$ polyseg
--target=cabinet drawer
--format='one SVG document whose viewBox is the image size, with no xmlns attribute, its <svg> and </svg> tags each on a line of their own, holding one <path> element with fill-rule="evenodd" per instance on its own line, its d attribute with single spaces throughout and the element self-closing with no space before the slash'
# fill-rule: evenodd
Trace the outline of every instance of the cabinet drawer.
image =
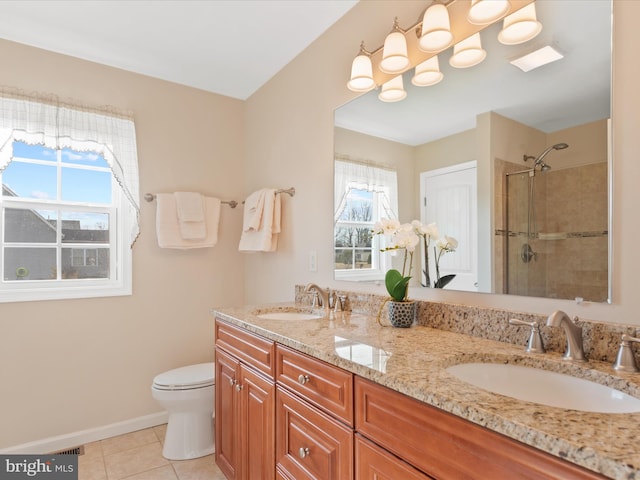
<svg viewBox="0 0 640 480">
<path fill-rule="evenodd" d="M 276 380 L 281 384 L 289 388 L 312 403 L 353 427 L 353 374 L 319 360 L 285 347 L 278 345 L 276 349 Z"/>
<path fill-rule="evenodd" d="M 268 340 L 237 327 L 216 319 L 215 324 L 215 337 L 216 347 L 222 348 L 236 357 L 248 365 L 252 366 L 272 378 L 274 378 L 274 364 L 275 342 Z"/>
<path fill-rule="evenodd" d="M 355 389 L 356 431 L 367 437 L 426 473 L 441 480 L 504 478 L 536 480 L 540 479 L 587 480 L 604 479 L 605 477 L 494 432 L 453 415 L 356 376 Z"/>
<path fill-rule="evenodd" d="M 353 478 L 353 431 L 349 428 L 277 385 L 276 390 L 276 460 L 279 476 L 299 480 L 309 479 L 326 480 L 340 480 Z"/>
<path fill-rule="evenodd" d="M 355 435 L 355 480 L 434 480 L 418 470 L 369 441 L 359 435 Z"/>
</svg>

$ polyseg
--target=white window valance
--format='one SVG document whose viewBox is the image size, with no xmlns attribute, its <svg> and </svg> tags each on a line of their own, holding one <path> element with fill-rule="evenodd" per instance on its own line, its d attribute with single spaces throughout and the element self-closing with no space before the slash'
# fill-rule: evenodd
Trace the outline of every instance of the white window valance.
<svg viewBox="0 0 640 480">
<path fill-rule="evenodd" d="M 135 126 L 131 116 L 111 108 L 93 108 L 59 100 L 55 95 L 27 94 L 7 88 L 0 88 L 0 171 L 4 170 L 13 158 L 13 142 L 18 141 L 33 145 L 42 145 L 51 149 L 68 148 L 77 151 L 93 151 L 102 155 L 110 167 L 113 175 L 127 198 L 132 219 L 130 237 L 132 245 L 139 233 L 139 182 Z"/>
<path fill-rule="evenodd" d="M 359 162 L 347 161 L 336 158 L 334 165 L 335 170 L 334 175 L 334 224 L 339 220 L 347 204 L 347 199 L 352 189 L 374 192 L 378 195 L 381 209 L 380 213 L 381 217 L 395 219 L 398 211 L 397 188 L 397 171 Z"/>
</svg>

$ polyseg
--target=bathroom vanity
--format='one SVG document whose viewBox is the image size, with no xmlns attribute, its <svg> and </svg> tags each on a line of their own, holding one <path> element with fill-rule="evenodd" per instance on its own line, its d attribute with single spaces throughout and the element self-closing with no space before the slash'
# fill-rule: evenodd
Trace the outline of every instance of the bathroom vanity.
<svg viewBox="0 0 640 480">
<path fill-rule="evenodd" d="M 404 329 L 379 326 L 374 317 L 348 312 L 333 313 L 325 318 L 295 321 L 259 318 L 265 308 L 248 307 L 214 310 L 216 339 L 216 463 L 229 479 L 412 479 L 508 478 L 564 479 L 640 478 L 640 461 L 634 433 L 640 424 L 640 413 L 609 414 L 560 409 L 493 394 L 457 379 L 445 369 L 454 364 L 475 361 L 536 366 L 541 357 L 524 353 L 523 347 L 420 326 Z M 636 395 L 640 391 L 634 374 L 619 374 L 617 387 Z M 595 379 L 611 366 L 602 362 L 591 362 L 582 369 Z M 544 354 L 544 364 L 572 369 L 557 353 Z M 269 307 L 284 311 L 298 308 L 292 304 Z"/>
</svg>

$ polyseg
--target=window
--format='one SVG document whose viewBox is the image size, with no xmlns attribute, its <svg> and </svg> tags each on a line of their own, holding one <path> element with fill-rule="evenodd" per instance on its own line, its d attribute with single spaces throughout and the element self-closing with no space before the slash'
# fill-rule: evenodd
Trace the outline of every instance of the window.
<svg viewBox="0 0 640 480">
<path fill-rule="evenodd" d="M 365 190 L 354 188 L 348 190 L 345 201 L 346 205 L 335 226 L 335 270 L 353 270 L 366 269 L 370 270 L 376 268 L 380 258 L 376 255 L 374 245 L 376 241 L 371 234 L 375 222 L 373 218 L 378 218 L 378 202 L 374 201 L 375 197 L 373 193 Z"/>
<path fill-rule="evenodd" d="M 86 114 L 104 120 L 107 116 L 78 111 L 66 120 L 75 127 L 68 129 L 81 140 L 64 135 L 65 125 L 57 124 L 55 137 L 47 136 L 50 118 L 60 119 L 65 117 L 59 106 L 35 104 L 42 108 L 56 108 L 58 113 L 53 117 L 30 119 L 45 132 L 34 135 L 33 124 L 11 128 L 13 99 L 0 98 L 4 125 L 0 127 L 0 168 L 2 191 L 0 202 L 0 302 L 121 295 L 131 294 L 131 246 L 138 233 L 137 214 L 137 174 L 137 160 L 133 149 L 135 170 L 131 171 L 125 148 L 118 148 L 118 138 L 114 143 L 100 133 L 103 128 L 113 139 L 114 130 L 99 122 L 91 123 L 95 130 L 86 129 Z M 126 145 L 135 147 L 135 136 L 125 141 Z M 127 185 L 133 181 L 134 185 L 130 190 Z M 122 118 L 113 118 L 118 123 Z"/>
<path fill-rule="evenodd" d="M 396 218 L 397 202 L 396 171 L 351 162 L 335 161 L 335 200 L 336 210 L 334 220 L 334 258 L 335 278 L 345 280 L 382 280 L 388 267 L 388 254 L 381 253 L 383 236 L 372 236 L 371 232 L 375 223 L 383 218 Z"/>
</svg>

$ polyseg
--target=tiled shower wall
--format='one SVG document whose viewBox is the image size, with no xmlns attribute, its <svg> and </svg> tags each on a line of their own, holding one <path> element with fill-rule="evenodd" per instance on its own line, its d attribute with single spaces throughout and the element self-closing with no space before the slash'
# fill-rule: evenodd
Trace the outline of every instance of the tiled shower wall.
<svg viewBox="0 0 640 480">
<path fill-rule="evenodd" d="M 501 293 L 507 291 L 512 294 L 569 299 L 578 297 L 597 302 L 606 301 L 608 294 L 608 197 L 607 166 L 606 162 L 536 173 L 534 199 L 537 228 L 537 235 L 528 242 L 536 256 L 527 264 L 520 257 L 522 245 L 527 242 L 527 213 L 530 195 L 529 188 L 530 177 L 526 174 L 509 175 L 509 199 L 507 199 L 506 172 L 522 171 L 522 165 L 496 160 L 495 165 L 495 189 L 503 194 L 497 196 L 501 201 L 496 203 L 495 217 L 496 221 L 496 247 L 494 292 Z M 509 212 L 509 231 L 506 230 L 507 205 Z M 503 261 L 508 255 L 509 271 Z"/>
</svg>

